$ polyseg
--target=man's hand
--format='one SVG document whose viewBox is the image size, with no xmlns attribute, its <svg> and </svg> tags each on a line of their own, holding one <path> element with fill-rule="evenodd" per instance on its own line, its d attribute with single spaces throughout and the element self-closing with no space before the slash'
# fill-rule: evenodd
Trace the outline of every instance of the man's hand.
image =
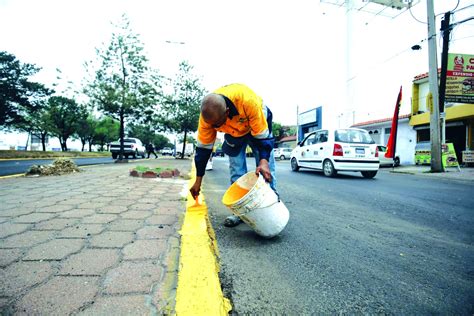
<svg viewBox="0 0 474 316">
<path fill-rule="evenodd" d="M 202 177 L 196 177 L 196 180 L 192 187 L 190 188 L 190 192 L 193 198 L 195 199 L 199 196 L 200 192 L 201 185 L 202 181 Z"/>
<path fill-rule="evenodd" d="M 262 175 L 267 182 L 271 182 L 272 178 L 272 176 L 270 170 L 268 161 L 265 159 L 261 159 L 257 168 L 256 171 L 257 177 L 259 174 L 263 174 Z"/>
</svg>

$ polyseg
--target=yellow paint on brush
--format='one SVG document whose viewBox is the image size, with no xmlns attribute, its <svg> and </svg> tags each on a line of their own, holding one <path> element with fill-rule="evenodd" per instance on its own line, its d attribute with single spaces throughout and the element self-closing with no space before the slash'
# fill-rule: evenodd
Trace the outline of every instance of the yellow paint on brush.
<svg viewBox="0 0 474 316">
<path fill-rule="evenodd" d="M 232 308 L 229 300 L 223 296 L 219 278 L 218 276 L 219 266 L 217 261 L 218 251 L 214 233 L 210 224 L 208 217 L 208 211 L 202 193 L 199 197 L 200 201 L 194 200 L 190 193 L 188 193 L 185 217 L 181 231 L 181 248 L 175 311 L 177 315 L 227 315 Z M 194 182 L 195 178 L 193 176 L 189 182 L 189 188 Z M 193 167 L 192 174 L 194 175 L 195 171 Z"/>
<path fill-rule="evenodd" d="M 238 182 L 234 182 L 231 186 L 225 193 L 222 199 L 223 204 L 228 205 L 232 205 L 244 196 L 249 192 L 249 190 L 241 187 L 236 183 Z"/>
</svg>

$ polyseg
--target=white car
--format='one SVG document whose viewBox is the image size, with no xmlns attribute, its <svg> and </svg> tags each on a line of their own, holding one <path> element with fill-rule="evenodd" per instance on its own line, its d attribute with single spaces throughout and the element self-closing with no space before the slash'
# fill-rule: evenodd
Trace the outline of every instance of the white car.
<svg viewBox="0 0 474 316">
<path fill-rule="evenodd" d="M 294 149 L 291 155 L 291 167 L 293 171 L 297 171 L 301 168 L 306 168 L 323 171 L 326 176 L 333 177 L 340 171 L 352 171 L 361 172 L 362 176 L 366 178 L 374 178 L 379 169 L 379 156 L 377 146 L 366 130 L 353 128 L 346 129 L 326 130 L 319 130 L 307 135 L 303 141 Z"/>
<path fill-rule="evenodd" d="M 400 158 L 397 154 L 393 159 L 391 158 L 386 158 L 385 155 L 387 149 L 386 146 L 384 146 L 378 145 L 377 148 L 378 149 L 380 165 L 390 166 L 394 165 L 396 167 L 400 165 Z"/>
<path fill-rule="evenodd" d="M 124 138 L 124 150 L 123 154 L 127 160 L 130 155 L 134 159 L 140 156 L 145 159 L 146 150 L 142 142 L 137 138 Z M 115 159 L 119 156 L 120 148 L 120 138 L 119 140 L 110 144 L 110 151 L 112 154 L 112 158 Z"/>
<path fill-rule="evenodd" d="M 290 159 L 292 150 L 292 148 L 288 148 L 284 147 L 282 148 L 275 148 L 274 151 L 274 157 L 281 160 Z"/>
</svg>

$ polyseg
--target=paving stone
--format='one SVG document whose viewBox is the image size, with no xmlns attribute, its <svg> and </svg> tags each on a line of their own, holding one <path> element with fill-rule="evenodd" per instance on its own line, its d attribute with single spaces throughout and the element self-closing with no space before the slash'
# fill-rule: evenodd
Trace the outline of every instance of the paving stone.
<svg viewBox="0 0 474 316">
<path fill-rule="evenodd" d="M 43 244 L 36 246 L 29 250 L 27 254 L 22 260 L 60 260 L 66 257 L 71 254 L 79 251 L 83 246 L 85 242 L 81 239 L 54 239 Z"/>
<path fill-rule="evenodd" d="M 0 224 L 0 238 L 3 238 L 7 236 L 20 233 L 26 231 L 30 225 L 26 224 L 8 223 L 4 223 Z"/>
<path fill-rule="evenodd" d="M 60 217 L 67 218 L 80 218 L 91 215 L 95 214 L 95 211 L 91 209 L 74 209 L 69 211 L 61 213 Z"/>
<path fill-rule="evenodd" d="M 50 219 L 56 216 L 57 216 L 57 214 L 51 213 L 30 213 L 32 214 L 24 215 L 20 216 L 13 219 L 14 224 L 15 223 L 36 223 Z"/>
<path fill-rule="evenodd" d="M 117 214 L 125 212 L 128 209 L 127 206 L 111 205 L 106 205 L 108 206 L 104 206 L 97 209 L 97 213 L 106 213 Z"/>
<path fill-rule="evenodd" d="M 163 270 L 157 261 L 148 260 L 139 262 L 127 261 L 123 261 L 118 267 L 108 271 L 103 282 L 104 294 L 119 294 L 143 292 L 144 293 L 150 293 L 151 285 L 162 279 Z"/>
<path fill-rule="evenodd" d="M 130 219 L 143 219 L 149 217 L 152 213 L 149 211 L 128 211 L 121 214 L 119 215 L 123 218 Z"/>
<path fill-rule="evenodd" d="M 137 240 L 130 244 L 124 247 L 122 251 L 124 256 L 122 257 L 126 260 L 145 259 L 154 259 L 159 258 L 162 253 L 166 251 L 167 245 L 165 240 L 160 240 L 154 239 L 156 240 Z"/>
<path fill-rule="evenodd" d="M 27 231 L 20 234 L 10 236 L 0 241 L 0 248 L 15 248 L 30 247 L 46 241 L 53 236 L 53 232 L 49 231 Z"/>
<path fill-rule="evenodd" d="M 64 229 L 59 233 L 58 237 L 61 238 L 86 238 L 101 233 L 104 229 L 103 225 L 101 224 L 83 224 L 81 223 Z"/>
<path fill-rule="evenodd" d="M 111 296 L 101 297 L 95 300 L 94 304 L 87 308 L 83 311 L 78 313 L 78 315 L 82 316 L 109 315 L 151 315 L 150 308 L 146 306 L 146 300 L 144 295 L 129 295 L 125 296 Z"/>
<path fill-rule="evenodd" d="M 114 265 L 118 261 L 119 257 L 117 250 L 109 249 L 85 249 L 77 254 L 71 256 L 65 261 L 61 270 L 60 269 L 60 274 L 73 275 L 100 275 L 107 269 Z"/>
<path fill-rule="evenodd" d="M 180 200 L 167 200 L 169 201 L 164 201 L 160 202 L 159 207 L 160 208 L 168 208 L 172 209 L 179 210 L 185 209 L 185 205 L 184 201 Z"/>
<path fill-rule="evenodd" d="M 112 231 L 135 231 L 144 225 L 144 220 L 124 219 L 118 219 L 108 225 L 108 229 Z"/>
<path fill-rule="evenodd" d="M 177 223 L 178 221 L 178 217 L 174 215 L 153 215 L 146 219 L 146 224 L 153 225 L 173 225 Z"/>
<path fill-rule="evenodd" d="M 23 254 L 23 250 L 21 249 L 0 249 L 0 267 L 4 267 L 17 260 L 21 258 Z"/>
<path fill-rule="evenodd" d="M 167 225 L 159 225 L 155 226 L 146 226 L 142 228 L 137 231 L 137 238 L 140 239 L 166 239 L 170 236 L 175 233 L 175 228 L 173 228 Z"/>
<path fill-rule="evenodd" d="M 24 215 L 33 213 L 36 210 L 33 208 L 32 208 L 20 206 L 18 207 L 13 208 L 0 212 L 0 215 L 6 217 L 11 217 Z"/>
<path fill-rule="evenodd" d="M 106 205 L 106 203 L 98 202 L 100 201 L 91 200 L 93 201 L 88 201 L 77 205 L 78 208 L 85 209 L 94 209 L 102 207 Z M 97 200 L 97 198 L 95 199 Z"/>
<path fill-rule="evenodd" d="M 55 218 L 39 223 L 35 224 L 33 228 L 35 230 L 61 230 L 67 227 L 73 226 L 78 220 L 79 219 L 71 218 Z"/>
<path fill-rule="evenodd" d="M 84 197 L 70 197 L 72 198 L 64 199 L 66 200 L 60 202 L 61 205 L 67 205 L 75 207 L 76 206 L 80 204 L 86 202 L 84 201 L 88 201 L 88 199 Z"/>
<path fill-rule="evenodd" d="M 165 200 L 160 196 L 153 196 L 155 197 L 150 197 L 142 198 L 140 201 L 141 203 L 150 204 L 157 206 L 160 203 Z"/>
<path fill-rule="evenodd" d="M 93 299 L 98 290 L 97 284 L 98 282 L 98 277 L 73 277 L 57 276 L 47 282 L 33 289 L 20 300 L 16 308 L 19 314 L 38 315 L 70 315 L 81 307 L 86 305 L 93 301 Z"/>
<path fill-rule="evenodd" d="M 37 212 L 56 213 L 64 212 L 69 210 L 73 209 L 73 207 L 72 205 L 60 204 L 54 204 L 56 205 L 47 206 L 39 208 L 36 209 Z"/>
<path fill-rule="evenodd" d="M 49 262 L 16 262 L 4 269 L 0 269 L 0 286 L 0 293 L 5 296 L 13 296 L 17 295 L 22 291 L 45 280 L 53 274 L 53 270 Z"/>
<path fill-rule="evenodd" d="M 156 207 L 156 205 L 155 204 L 147 203 L 139 203 L 131 205 L 127 208 L 131 211 L 151 211 L 155 209 Z"/>
<path fill-rule="evenodd" d="M 102 224 L 109 223 L 116 219 L 118 216 L 114 214 L 93 214 L 95 215 L 88 216 L 84 218 L 83 217 L 82 223 L 95 223 Z"/>
<path fill-rule="evenodd" d="M 131 232 L 108 231 L 93 237 L 90 241 L 91 247 L 110 248 L 115 248 L 120 247 L 120 248 L 129 243 L 133 240 L 134 234 Z"/>
<path fill-rule="evenodd" d="M 131 205 L 136 203 L 136 198 L 125 199 L 121 198 L 123 199 L 118 199 L 110 202 L 109 206 L 125 206 L 127 207 Z"/>
</svg>

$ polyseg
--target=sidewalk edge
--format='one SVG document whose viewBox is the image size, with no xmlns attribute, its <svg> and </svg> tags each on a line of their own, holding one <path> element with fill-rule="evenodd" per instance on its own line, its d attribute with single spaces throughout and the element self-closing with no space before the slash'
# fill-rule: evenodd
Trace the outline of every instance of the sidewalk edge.
<svg viewBox="0 0 474 316">
<path fill-rule="evenodd" d="M 181 234 L 181 248 L 175 310 L 177 315 L 227 315 L 232 308 L 229 300 L 223 296 L 222 290 L 218 274 L 219 270 L 218 257 L 218 251 L 214 233 L 208 217 L 208 211 L 204 196 L 200 195 L 200 204 L 196 204 L 190 193 L 188 192 L 185 217 L 182 228 L 179 233 Z M 195 177 L 195 170 L 193 165 L 189 187 L 194 183 Z"/>
</svg>

